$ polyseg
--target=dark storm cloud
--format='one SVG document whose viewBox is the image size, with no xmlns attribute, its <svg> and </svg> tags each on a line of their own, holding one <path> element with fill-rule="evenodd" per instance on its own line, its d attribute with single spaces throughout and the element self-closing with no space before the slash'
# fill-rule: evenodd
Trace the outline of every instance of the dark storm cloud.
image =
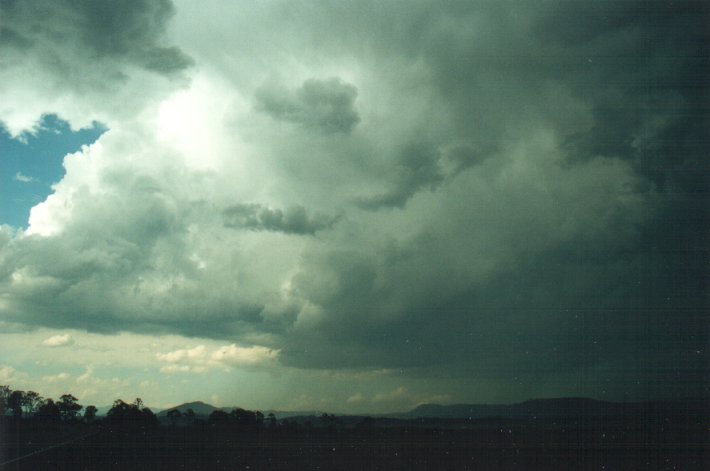
<svg viewBox="0 0 710 471">
<path fill-rule="evenodd" d="M 451 168 L 451 173 L 455 175 L 464 170 L 480 163 L 491 154 L 493 153 L 491 149 L 485 152 L 481 149 L 468 145 L 462 145 L 460 144 L 451 146 L 443 152 L 443 158 Z"/>
<path fill-rule="evenodd" d="M 263 86 L 255 93 L 259 109 L 276 119 L 300 124 L 308 128 L 318 129 L 325 133 L 350 133 L 360 119 L 354 105 L 358 90 L 352 85 L 345 83 L 338 78 L 331 78 L 326 80 L 308 79 L 296 90 L 292 91 L 276 86 Z"/>
<path fill-rule="evenodd" d="M 268 231 L 281 232 L 289 234 L 313 235 L 318 231 L 331 228 L 337 219 L 320 214 L 309 214 L 303 206 L 293 206 L 284 210 L 267 207 L 257 204 L 241 204 L 231 206 L 222 212 L 225 227 L 258 231 Z"/>
<path fill-rule="evenodd" d="M 707 180 L 701 176 L 707 170 L 706 145 L 703 135 L 708 123 L 710 65 L 707 58 L 710 54 L 710 34 L 706 26 L 710 11 L 706 2 L 687 1 L 677 3 L 628 1 L 624 2 L 598 2 L 576 5 L 574 9 L 562 4 L 539 22 L 535 28 L 544 44 L 570 55 L 587 58 L 592 66 L 583 72 L 572 69 L 566 73 L 565 81 L 580 95 L 585 94 L 592 103 L 595 122 L 589 133 L 569 137 L 580 152 L 587 154 L 604 154 L 634 160 L 636 168 L 662 189 L 668 186 L 675 191 L 707 192 Z"/>
<path fill-rule="evenodd" d="M 386 193 L 363 198 L 359 203 L 362 208 L 371 210 L 383 207 L 403 207 L 409 198 L 420 190 L 425 188 L 434 189 L 445 179 L 439 164 L 439 152 L 425 143 L 415 142 L 407 145 L 401 152 L 391 170 L 392 174 L 388 182 L 392 188 Z"/>
<path fill-rule="evenodd" d="M 501 257 L 494 272 L 482 277 L 454 268 L 438 270 L 436 257 L 447 253 L 422 244 L 413 250 L 430 253 L 425 261 L 409 264 L 409 269 L 395 275 L 383 267 L 388 256 L 382 247 L 372 253 L 321 260 L 308 273 L 326 273 L 327 282 L 314 275 L 296 279 L 306 298 L 320 304 L 332 318 L 321 322 L 307 341 L 296 336 L 281 358 L 299 365 L 346 366 L 373 364 L 388 366 L 462 363 L 467 371 L 501 379 L 513 371 L 589 371 L 589 384 L 605 379 L 623 384 L 623 371 L 643 371 L 638 385 L 659 396 L 674 389 L 658 378 L 677 368 L 685 372 L 684 391 L 677 387 L 672 394 L 701 394 L 707 392 L 708 296 L 708 167 L 706 134 L 708 127 L 708 6 L 700 2 L 564 2 L 543 4 L 539 10 L 522 9 L 528 15 L 516 30 L 506 1 L 501 8 L 486 4 L 482 14 L 491 20 L 478 42 L 470 21 L 479 6 L 436 9 L 413 38 L 406 17 L 400 19 L 386 54 L 399 44 L 417 44 L 416 57 L 425 64 L 458 120 L 446 131 L 472 136 L 475 141 L 498 149 L 513 137 L 502 126 L 523 131 L 526 122 L 548 125 L 563 139 L 561 169 L 583 169 L 586 161 L 602 158 L 609 166 L 616 159 L 636 174 L 622 193 L 588 184 L 575 172 L 559 174 L 571 185 L 578 185 L 578 201 L 567 201 L 549 181 L 544 184 L 558 206 L 528 208 L 530 217 L 544 218 L 549 210 L 565 213 L 563 226 L 550 226 L 538 235 L 523 221 L 525 189 L 517 200 L 513 189 L 501 188 L 500 218 L 518 225 L 519 238 L 506 247 L 508 226 L 496 227 L 502 246 L 490 248 L 517 256 Z M 363 199 L 362 207 L 403 206 L 418 189 L 442 186 L 441 160 L 423 145 L 414 152 L 402 152 L 392 168 L 391 191 Z M 449 157 L 464 169 L 479 161 L 465 152 Z M 471 238 L 489 221 L 471 219 Z M 442 214 L 466 218 L 450 205 L 441 208 Z M 547 242 L 543 250 L 531 243 L 536 236 Z M 575 238 L 560 237 L 560 233 L 575 227 Z M 465 257 L 466 247 L 448 247 Z M 637 206 L 627 206 L 630 200 L 644 201 Z M 410 278 L 416 272 L 427 282 Z M 382 281 L 395 279 L 399 286 Z"/>
<path fill-rule="evenodd" d="M 620 294 L 613 302 L 630 309 L 627 314 L 641 329 L 636 341 L 664 344 L 663 353 L 648 351 L 649 363 L 659 355 L 665 359 L 665 370 L 691 370 L 695 384 L 710 384 L 707 363 L 702 367 L 709 339 L 710 307 L 707 293 L 710 255 L 709 170 L 707 130 L 710 126 L 709 63 L 710 49 L 710 6 L 705 2 L 689 1 L 673 2 L 604 2 L 580 6 L 576 12 L 561 6 L 540 23 L 540 35 L 544 40 L 586 55 L 597 64 L 586 76 L 570 75 L 568 83 L 593 102 L 594 125 L 586 135 L 570 135 L 569 142 L 578 156 L 604 154 L 629 161 L 659 194 L 656 217 L 643 227 L 640 240 L 634 249 L 635 263 L 629 265 L 628 282 L 635 281 L 638 286 Z M 563 27 L 575 23 L 575 18 L 586 18 L 579 29 Z"/>
<path fill-rule="evenodd" d="M 107 2 L 87 0 L 67 0 L 53 1 L 35 0 L 25 1 L 3 0 L 0 6 L 1 35 L 11 40 L 4 43 L 6 48 L 16 47 L 22 50 L 35 49 L 34 53 L 43 55 L 44 66 L 60 69 L 72 67 L 71 60 L 66 54 L 75 54 L 98 60 L 120 60 L 163 74 L 174 73 L 190 65 L 192 60 L 175 47 L 167 47 L 161 43 L 167 22 L 174 12 L 173 4 L 168 0 L 151 1 L 143 0 L 133 0 L 118 2 Z"/>
<path fill-rule="evenodd" d="M 371 210 L 396 207 L 402 209 L 410 198 L 421 191 L 429 190 L 434 191 L 447 180 L 455 177 L 460 173 L 483 162 L 493 152 L 485 153 L 468 144 L 455 144 L 440 149 L 420 140 L 406 143 L 388 168 L 386 176 L 386 181 L 389 188 L 386 192 L 362 197 L 357 202 L 362 209 Z"/>
<path fill-rule="evenodd" d="M 280 362 L 303 368 L 412 368 L 516 387 L 516 378 L 533 377 L 537 386 L 562 380 L 561 394 L 601 395 L 608 390 L 617 398 L 702 394 L 708 392 L 708 283 L 709 251 L 707 130 L 708 126 L 708 7 L 700 2 L 513 2 L 333 2 L 302 10 L 285 1 L 253 8 L 269 29 L 246 15 L 234 29 L 237 39 L 253 38 L 258 65 L 291 56 L 304 67 L 324 59 L 358 65 L 357 88 L 338 79 L 305 81 L 296 89 L 268 84 L 244 93 L 256 98 L 256 111 L 273 119 L 254 119 L 246 140 L 254 148 L 233 165 L 269 182 L 263 192 L 281 202 L 298 195 L 307 207 L 279 209 L 257 204 L 237 204 L 216 214 L 188 208 L 194 199 L 183 194 L 200 179 L 157 192 L 166 185 L 111 185 L 114 193 L 133 192 L 124 202 L 107 191 L 94 200 L 77 196 L 76 217 L 58 237 L 5 242 L 1 279 L 8 303 L 31 322 L 65 325 L 75 319 L 111 329 L 164 329 L 188 335 L 258 337 L 270 348 L 281 349 Z M 234 201 L 232 175 L 224 176 L 222 201 Z M 14 30 L 14 43 L 27 48 L 33 39 Z M 64 303 L 59 314 L 52 316 L 57 298 Z M 337 222 L 319 212 L 342 215 Z M 248 83 L 263 84 L 263 73 Z"/>
</svg>

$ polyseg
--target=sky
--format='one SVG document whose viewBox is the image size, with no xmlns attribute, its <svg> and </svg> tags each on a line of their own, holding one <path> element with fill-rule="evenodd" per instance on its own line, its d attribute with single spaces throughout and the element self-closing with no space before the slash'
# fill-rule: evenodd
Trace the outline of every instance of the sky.
<svg viewBox="0 0 710 471">
<path fill-rule="evenodd" d="M 63 158 L 66 154 L 79 151 L 81 146 L 93 143 L 103 132 L 103 128 L 97 123 L 88 128 L 72 131 L 67 122 L 62 120 L 53 114 L 44 114 L 33 128 L 13 137 L 4 128 L 0 126 L 0 174 L 2 181 L 0 188 L 0 199 L 5 203 L 0 206 L 0 223 L 27 230 L 28 217 L 31 208 L 45 200 L 52 192 L 52 185 L 58 182 L 64 174 L 62 164 Z"/>
<path fill-rule="evenodd" d="M 366 413 L 404 411 L 422 403 L 506 403 L 546 397 L 580 396 L 620 401 L 697 397 L 710 395 L 708 161 L 709 5 L 702 1 L 437 1 L 135 0 L 116 2 L 84 0 L 0 0 L 0 383 L 54 397 L 70 391 L 85 405 L 137 398 L 158 409 L 193 400 L 244 408 Z"/>
</svg>

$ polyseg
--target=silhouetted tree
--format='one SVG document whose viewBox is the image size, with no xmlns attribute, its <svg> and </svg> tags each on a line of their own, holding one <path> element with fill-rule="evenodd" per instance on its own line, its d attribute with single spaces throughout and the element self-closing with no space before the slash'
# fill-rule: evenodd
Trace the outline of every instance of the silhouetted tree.
<svg viewBox="0 0 710 471">
<path fill-rule="evenodd" d="M 65 421 L 71 421 L 75 420 L 77 413 L 84 407 L 77 403 L 77 398 L 70 394 L 65 394 L 60 396 L 60 400 L 57 404 L 61 413 L 62 419 Z"/>
<path fill-rule="evenodd" d="M 115 400 L 106 417 L 109 423 L 120 428 L 152 428 L 158 426 L 158 420 L 149 408 L 140 408 L 143 404 L 142 399 L 138 398 L 131 404 L 129 404 L 120 399 Z"/>
<path fill-rule="evenodd" d="M 144 407 L 141 411 L 141 421 L 143 426 L 150 428 L 154 428 L 158 426 L 159 422 L 156 416 L 150 408 Z"/>
<path fill-rule="evenodd" d="M 375 419 L 369 416 L 365 417 L 361 421 L 356 424 L 356 428 L 363 430 L 370 430 L 374 428 L 375 424 Z"/>
<path fill-rule="evenodd" d="M 196 419 L 196 415 L 193 409 L 192 408 L 188 408 L 185 412 L 184 416 L 188 419 L 189 423 L 195 423 Z"/>
<path fill-rule="evenodd" d="M 0 417 L 4 417 L 6 412 L 8 408 L 8 401 L 11 391 L 10 387 L 6 385 L 0 385 Z"/>
<path fill-rule="evenodd" d="M 25 416 L 29 417 L 35 414 L 43 400 L 43 399 L 37 392 L 33 391 L 27 391 L 24 396 L 23 401 L 22 400 L 25 413 Z"/>
<path fill-rule="evenodd" d="M 37 419 L 44 423 L 58 423 L 61 419 L 61 413 L 59 408 L 52 399 L 46 399 L 41 403 L 39 407 L 36 415 Z"/>
<path fill-rule="evenodd" d="M 182 416 L 182 413 L 177 409 L 172 409 L 167 412 L 167 416 L 171 423 L 171 425 L 175 426 L 176 424 Z"/>
<path fill-rule="evenodd" d="M 12 412 L 13 417 L 17 419 L 22 418 L 22 407 L 24 400 L 25 391 L 17 390 L 13 390 L 10 394 L 8 398 L 8 407 Z"/>
<path fill-rule="evenodd" d="M 331 414 L 323 413 L 320 419 L 321 423 L 323 427 L 330 431 L 335 431 L 336 427 L 336 420 L 335 415 Z"/>
<path fill-rule="evenodd" d="M 222 410 L 216 409 L 209 415 L 208 420 L 208 424 L 215 426 L 222 426 L 228 424 L 230 419 L 229 414 Z"/>
<path fill-rule="evenodd" d="M 127 414 L 130 405 L 122 400 L 118 399 L 114 401 L 112 406 L 107 413 L 107 418 L 111 419 L 121 417 Z"/>
<path fill-rule="evenodd" d="M 281 422 L 281 426 L 282 426 L 284 430 L 290 433 L 294 433 L 298 431 L 299 427 L 299 423 L 295 420 L 283 419 Z"/>
<path fill-rule="evenodd" d="M 242 429 L 247 428 L 256 427 L 256 414 L 252 411 L 245 410 L 241 408 L 235 408 L 230 414 L 231 423 L 237 427 Z"/>
<path fill-rule="evenodd" d="M 90 405 L 85 408 L 84 414 L 84 418 L 85 422 L 89 423 L 93 422 L 96 416 L 97 410 L 97 409 L 94 405 Z"/>
<path fill-rule="evenodd" d="M 274 429 L 275 428 L 277 424 L 277 420 L 275 414 L 272 412 L 267 415 L 268 422 L 268 426 L 270 429 Z"/>
</svg>

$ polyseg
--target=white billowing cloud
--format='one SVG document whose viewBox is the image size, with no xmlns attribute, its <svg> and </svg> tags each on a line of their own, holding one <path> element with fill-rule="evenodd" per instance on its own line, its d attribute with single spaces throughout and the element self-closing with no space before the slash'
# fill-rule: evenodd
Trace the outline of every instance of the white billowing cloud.
<svg viewBox="0 0 710 471">
<path fill-rule="evenodd" d="M 215 368 L 229 369 L 231 367 L 245 367 L 269 364 L 278 358 L 279 351 L 260 346 L 242 347 L 233 344 L 218 348 L 210 353 L 203 344 L 192 348 L 175 350 L 170 352 L 156 354 L 156 359 L 169 364 L 161 367 L 161 372 L 168 373 L 187 372 L 202 373 Z"/>
<path fill-rule="evenodd" d="M 259 346 L 245 347 L 238 347 L 235 343 L 221 348 L 211 354 L 210 359 L 215 362 L 226 365 L 241 366 L 255 365 L 275 360 L 278 356 L 279 350 L 274 350 Z"/>
<path fill-rule="evenodd" d="M 63 372 L 55 375 L 50 375 L 42 377 L 42 381 L 46 383 L 52 384 L 53 383 L 64 383 L 68 380 L 70 379 L 70 375 L 67 373 Z"/>
<path fill-rule="evenodd" d="M 57 347 L 66 346 L 74 344 L 74 341 L 69 334 L 59 334 L 61 335 L 56 335 L 48 338 L 43 341 L 42 345 L 49 347 Z"/>
<path fill-rule="evenodd" d="M 94 373 L 94 367 L 92 366 L 88 366 L 90 367 L 87 367 L 84 373 L 77 377 L 77 383 L 84 383 L 92 381 Z"/>
<path fill-rule="evenodd" d="M 160 368 L 160 371 L 164 373 L 186 373 L 191 372 L 198 373 L 202 373 L 206 371 L 206 368 L 201 366 L 194 366 L 186 365 L 170 364 L 172 365 L 167 365 Z"/>
<path fill-rule="evenodd" d="M 14 377 L 16 370 L 12 366 L 6 365 L 2 365 L 0 368 L 0 383 L 6 385 L 12 381 Z"/>
<path fill-rule="evenodd" d="M 241 159 L 245 144 L 239 142 L 239 136 L 233 133 L 228 124 L 245 106 L 238 91 L 223 82 L 219 77 L 207 76 L 203 72 L 194 73 L 189 85 L 166 97 L 151 114 L 154 114 L 152 126 L 155 130 L 160 146 L 174 150 L 176 156 L 180 157 L 187 168 L 193 171 L 222 171 L 226 160 L 237 161 Z"/>
<path fill-rule="evenodd" d="M 181 349 L 166 353 L 159 353 L 155 356 L 160 360 L 170 363 L 178 363 L 185 360 L 190 362 L 201 361 L 207 357 L 207 352 L 204 345 L 200 345 L 190 349 Z"/>
</svg>

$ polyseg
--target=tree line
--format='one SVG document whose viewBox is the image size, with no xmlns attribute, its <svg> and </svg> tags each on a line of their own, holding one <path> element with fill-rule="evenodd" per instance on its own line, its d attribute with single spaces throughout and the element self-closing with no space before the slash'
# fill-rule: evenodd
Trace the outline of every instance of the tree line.
<svg viewBox="0 0 710 471">
<path fill-rule="evenodd" d="M 47 423 L 92 423 L 97 420 L 98 408 L 94 405 L 82 406 L 75 396 L 69 393 L 61 395 L 57 400 L 50 398 L 45 398 L 35 391 L 12 390 L 8 385 L 0 385 L 0 418 L 8 418 L 16 420 L 32 420 Z M 118 425 L 141 425 L 158 426 L 158 420 L 151 410 L 144 406 L 142 399 L 138 398 L 130 404 L 120 399 L 116 400 L 106 415 L 106 421 Z"/>
<path fill-rule="evenodd" d="M 82 406 L 74 395 L 69 393 L 61 395 L 58 399 L 46 398 L 34 391 L 12 390 L 8 385 L 0 385 L 0 420 L 4 419 L 30 421 L 52 424 L 71 423 L 106 423 L 117 429 L 152 428 L 158 427 L 160 423 L 157 416 L 137 398 L 132 402 L 126 402 L 121 399 L 116 399 L 104 418 L 97 418 L 97 407 L 93 405 Z M 236 431 L 277 430 L 293 432 L 302 429 L 307 431 L 317 428 L 333 432 L 340 428 L 340 424 L 334 415 L 322 414 L 315 423 L 307 420 L 301 424 L 296 421 L 287 419 L 278 420 L 272 412 L 265 416 L 262 412 L 235 408 L 229 412 L 219 409 L 212 411 L 205 421 L 191 409 L 181 412 L 178 408 L 167 410 L 166 421 L 171 426 L 190 426 L 203 424 L 218 429 L 230 429 Z"/>
<path fill-rule="evenodd" d="M 93 405 L 82 406 L 74 395 L 68 393 L 60 396 L 58 400 L 43 397 L 35 391 L 12 390 L 8 385 L 0 385 L 0 418 L 11 418 L 17 420 L 33 420 L 45 423 L 92 423 L 97 421 L 97 407 Z M 272 429 L 283 426 L 294 427 L 287 419 L 280 424 L 272 412 L 266 416 L 261 412 L 236 408 L 229 412 L 218 409 L 213 411 L 207 418 L 207 424 L 216 428 L 253 429 L 267 428 Z M 133 402 L 129 403 L 119 399 L 115 400 L 105 417 L 105 421 L 113 425 L 131 427 L 137 426 L 152 427 L 159 425 L 158 417 L 146 406 L 140 398 L 136 398 Z M 172 409 L 167 412 L 167 419 L 171 425 L 194 425 L 203 421 L 190 409 L 182 412 L 178 409 Z"/>
<path fill-rule="evenodd" d="M 0 417 L 9 416 L 16 419 L 36 418 L 48 422 L 75 422 L 79 420 L 90 422 L 96 418 L 97 409 L 93 404 L 85 407 L 78 403 L 78 399 L 71 394 L 63 394 L 57 400 L 42 397 L 39 393 L 32 391 L 12 390 L 8 385 L 0 385 Z M 80 415 L 82 408 L 84 413 Z"/>
</svg>

